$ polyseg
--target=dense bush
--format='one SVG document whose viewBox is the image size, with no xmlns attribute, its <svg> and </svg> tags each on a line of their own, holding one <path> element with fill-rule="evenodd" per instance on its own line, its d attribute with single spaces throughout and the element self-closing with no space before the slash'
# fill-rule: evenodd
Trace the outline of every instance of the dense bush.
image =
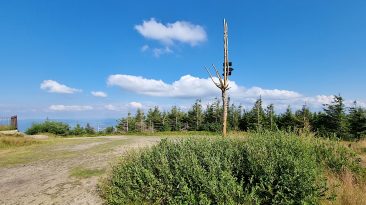
<svg viewBox="0 0 366 205">
<path fill-rule="evenodd" d="M 65 135 L 69 134 L 70 130 L 69 124 L 68 126 L 67 124 L 60 122 L 48 121 L 44 121 L 46 122 L 34 124 L 29 128 L 27 129 L 26 134 L 32 135 L 40 133 L 50 133 L 58 135 Z"/>
<path fill-rule="evenodd" d="M 106 134 L 112 134 L 114 131 L 114 127 L 112 126 L 108 126 L 110 127 L 106 127 L 103 132 Z"/>
<path fill-rule="evenodd" d="M 350 151 L 331 142 L 319 140 L 311 137 L 305 138 L 290 134 L 279 132 L 273 133 L 252 134 L 247 138 L 228 139 L 220 138 L 191 138 L 182 140 L 162 140 L 161 143 L 151 149 L 132 154 L 122 160 L 119 164 L 115 166 L 111 175 L 103 186 L 103 194 L 108 204 L 154 203 L 163 204 L 268 204 L 301 204 L 305 203 L 316 204 L 320 199 L 325 197 L 326 188 L 326 181 L 323 175 L 325 169 L 336 172 L 343 169 L 353 169 L 358 166 L 354 157 Z"/>
<path fill-rule="evenodd" d="M 62 123 L 63 122 L 49 121 L 48 120 L 42 123 L 33 124 L 31 127 L 27 129 L 26 134 L 32 135 L 42 133 L 49 133 L 63 136 L 70 135 L 81 136 L 79 135 L 89 136 L 93 136 L 97 134 L 111 134 L 115 131 L 113 126 L 108 127 L 103 131 L 101 131 L 97 133 L 93 127 L 88 123 L 87 123 L 85 127 L 83 127 L 78 124 L 73 128 L 70 128 L 68 124 Z"/>
<path fill-rule="evenodd" d="M 306 143 L 296 136 L 280 132 L 275 133 L 253 134 L 245 145 L 247 150 L 248 162 L 246 167 L 243 167 L 242 171 L 249 173 L 246 177 L 245 182 L 246 189 L 250 194 L 255 202 L 259 204 L 286 204 L 315 203 L 323 196 L 326 189 L 324 178 L 322 176 L 322 171 L 318 165 L 310 143 Z"/>
<path fill-rule="evenodd" d="M 339 174 L 343 171 L 347 170 L 353 172 L 355 176 L 359 176 L 364 175 L 364 170 L 359 163 L 360 161 L 356 154 L 353 150 L 348 148 L 341 144 L 337 141 L 326 139 L 315 138 L 306 139 L 312 144 L 312 151 L 315 155 L 318 163 L 325 167 L 334 173 Z"/>
</svg>

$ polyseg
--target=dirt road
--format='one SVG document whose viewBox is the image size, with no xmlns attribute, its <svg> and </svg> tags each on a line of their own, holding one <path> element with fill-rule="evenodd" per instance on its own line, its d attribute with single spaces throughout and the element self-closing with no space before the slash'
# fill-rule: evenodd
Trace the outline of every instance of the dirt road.
<svg viewBox="0 0 366 205">
<path fill-rule="evenodd" d="M 68 138 L 52 143 L 48 143 L 33 147 L 16 150 L 17 153 L 7 152 L 0 153 L 0 160 L 10 160 L 0 164 L 0 204 L 102 204 L 102 199 L 98 196 L 97 189 L 98 180 L 105 175 L 106 170 L 110 169 L 110 163 L 116 160 L 117 157 L 122 155 L 127 151 L 133 148 L 144 147 L 157 143 L 160 139 L 152 137 L 120 136 L 114 136 L 112 137 L 74 138 Z"/>
</svg>

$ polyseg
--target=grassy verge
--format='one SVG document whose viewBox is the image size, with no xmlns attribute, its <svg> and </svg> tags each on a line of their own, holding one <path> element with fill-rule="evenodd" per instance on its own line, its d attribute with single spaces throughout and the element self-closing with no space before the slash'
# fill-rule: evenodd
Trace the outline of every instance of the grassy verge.
<svg viewBox="0 0 366 205">
<path fill-rule="evenodd" d="M 0 167 L 7 167 L 19 164 L 25 164 L 31 162 L 42 160 L 50 160 L 71 158 L 80 157 L 83 155 L 91 155 L 91 156 L 102 153 L 107 153 L 114 149 L 115 147 L 128 144 L 133 142 L 132 138 L 122 139 L 89 138 L 68 138 L 54 137 L 50 137 L 45 140 L 37 140 L 30 138 L 24 138 L 27 140 L 31 140 L 31 144 L 28 146 L 7 146 L 3 148 L 0 148 Z M 11 138 L 12 140 L 16 138 Z"/>
<path fill-rule="evenodd" d="M 4 125 L 0 125 L 0 131 L 5 131 L 12 130 L 16 129 L 12 126 Z"/>
<path fill-rule="evenodd" d="M 22 135 L 12 135 L 0 134 L 0 150 L 2 149 L 6 149 L 14 147 L 19 147 L 32 145 L 41 143 L 41 141 L 35 139 L 29 138 L 27 138 Z"/>
<path fill-rule="evenodd" d="M 48 141 L 38 144 L 34 144 L 30 146 L 14 147 L 7 149 L 0 150 L 0 167 L 7 167 L 19 164 L 24 164 L 36 161 L 43 160 L 49 160 L 60 159 L 77 156 L 76 152 L 67 151 L 63 150 L 57 150 L 57 146 L 54 146 L 60 142 L 57 140 L 46 140 Z"/>
<path fill-rule="evenodd" d="M 99 176 L 105 173 L 105 169 L 94 169 L 82 167 L 79 166 L 74 168 L 70 171 L 70 175 L 71 177 L 75 177 L 80 179 L 87 178 L 95 176 Z"/>
<path fill-rule="evenodd" d="M 331 190 L 337 197 L 332 201 L 325 202 L 322 204 L 343 205 L 366 204 L 366 183 L 365 176 L 360 179 L 359 174 L 355 174 L 348 170 L 345 170 L 341 173 L 337 174 L 326 172 L 328 183 L 332 188 Z M 352 149 L 356 154 L 357 152 L 357 157 L 360 161 L 360 165 L 364 168 L 366 167 L 366 140 L 362 140 L 357 142 L 352 142 L 342 141 L 339 143 L 346 147 Z"/>
</svg>

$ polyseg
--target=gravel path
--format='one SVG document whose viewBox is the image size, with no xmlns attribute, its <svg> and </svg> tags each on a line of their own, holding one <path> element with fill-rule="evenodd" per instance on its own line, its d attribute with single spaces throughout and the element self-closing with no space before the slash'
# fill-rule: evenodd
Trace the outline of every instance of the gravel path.
<svg viewBox="0 0 366 205">
<path fill-rule="evenodd" d="M 69 140 L 78 140 L 77 146 L 73 144 L 61 145 L 50 145 L 57 146 L 56 152 L 62 151 L 63 153 L 68 152 L 73 153 L 72 157 L 42 160 L 38 160 L 28 163 L 20 164 L 10 167 L 0 168 L 0 204 L 102 204 L 102 199 L 98 196 L 97 189 L 97 185 L 98 181 L 101 176 L 96 176 L 85 178 L 79 178 L 70 176 L 71 170 L 76 167 L 83 167 L 91 169 L 97 169 L 108 170 L 110 164 L 117 157 L 122 155 L 128 150 L 133 148 L 150 146 L 158 142 L 161 139 L 152 137 L 138 137 L 134 136 L 128 137 L 124 136 L 102 137 L 93 138 L 91 141 L 90 138 L 85 138 L 85 143 L 80 141 L 84 138 L 66 139 Z M 113 143 L 120 143 L 119 145 L 113 146 Z M 126 142 L 121 143 L 121 139 Z"/>
</svg>

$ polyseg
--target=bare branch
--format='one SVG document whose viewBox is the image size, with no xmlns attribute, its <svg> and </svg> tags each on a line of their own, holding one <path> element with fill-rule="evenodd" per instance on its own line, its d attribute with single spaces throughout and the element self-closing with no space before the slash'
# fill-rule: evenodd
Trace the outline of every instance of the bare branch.
<svg viewBox="0 0 366 205">
<path fill-rule="evenodd" d="M 216 68 L 214 64 L 212 64 L 212 65 L 215 70 L 216 74 L 219 79 L 220 83 L 223 88 L 224 84 L 224 83 L 220 74 Z"/>
<path fill-rule="evenodd" d="M 209 75 L 212 81 L 216 86 L 216 87 L 220 88 L 220 85 L 214 81 L 213 77 L 208 69 L 205 67 L 205 68 Z"/>
</svg>

